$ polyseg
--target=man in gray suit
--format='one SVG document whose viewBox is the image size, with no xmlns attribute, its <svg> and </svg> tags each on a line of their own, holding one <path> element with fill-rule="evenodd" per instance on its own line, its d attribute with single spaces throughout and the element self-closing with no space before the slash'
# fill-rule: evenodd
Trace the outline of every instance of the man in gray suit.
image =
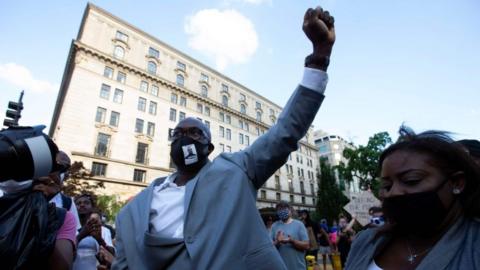
<svg viewBox="0 0 480 270">
<path fill-rule="evenodd" d="M 333 18 L 325 11 L 319 8 L 307 10 L 304 18 L 303 29 L 313 46 L 313 53 L 306 58 L 304 77 L 280 115 L 276 124 L 243 151 L 235 153 L 223 153 L 212 161 L 208 161 L 208 155 L 213 151 L 213 147 L 209 130 L 198 120 L 191 118 L 185 119 L 179 123 L 172 134 L 171 157 L 177 168 L 176 172 L 167 177 L 154 180 L 151 185 L 140 193 L 120 211 L 116 221 L 117 233 L 116 243 L 117 255 L 111 269 L 287 269 L 266 231 L 256 206 L 256 192 L 271 175 L 285 163 L 290 153 L 298 148 L 298 142 L 307 132 L 322 102 L 327 82 L 326 71 L 335 37 Z"/>
</svg>

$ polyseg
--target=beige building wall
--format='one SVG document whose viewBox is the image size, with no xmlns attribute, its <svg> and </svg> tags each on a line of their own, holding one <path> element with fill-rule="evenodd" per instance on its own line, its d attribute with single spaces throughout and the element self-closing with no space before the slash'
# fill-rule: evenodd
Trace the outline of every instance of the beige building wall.
<svg viewBox="0 0 480 270">
<path fill-rule="evenodd" d="M 96 6 L 89 4 L 86 9 L 78 37 L 72 43 L 51 125 L 50 134 L 62 150 L 70 154 L 74 161 L 82 161 L 87 169 L 95 173 L 94 179 L 104 181 L 107 188 L 98 192 L 118 195 L 122 200 L 134 196 L 154 179 L 171 173 L 169 130 L 175 128 L 181 113 L 188 117 L 197 117 L 210 126 L 215 151 L 211 154 L 212 159 L 223 151 L 238 151 L 244 149 L 273 125 L 282 108 L 251 90 Z M 259 192 L 258 207 L 272 207 L 280 199 L 294 202 L 295 207 L 301 209 L 313 209 L 315 204 L 318 155 L 313 138 L 313 128 L 299 144 L 299 150 L 293 153 L 285 166 L 269 179 Z M 139 143 L 147 145 L 148 150 L 142 162 L 137 161 Z M 99 136 L 109 136 L 108 146 L 104 152 L 99 145 Z M 141 132 L 136 131 L 137 118 L 145 123 Z M 147 134 L 148 123 L 154 124 L 154 134 Z M 145 110 L 139 110 L 140 98 L 146 101 Z M 119 114 L 118 124 L 110 122 L 112 115 Z M 134 171 L 141 172 L 141 177 L 134 180 Z M 114 94 L 121 90 L 123 95 L 121 100 Z M 152 103 L 156 104 L 155 112 L 149 110 Z M 125 80 L 118 80 L 119 74 L 125 74 Z M 184 84 L 179 83 L 178 76 L 183 76 Z M 155 70 L 148 68 L 148 64 L 157 66 Z M 110 92 L 100 90 L 107 85 Z M 232 135 L 227 139 L 227 129 Z M 111 76 L 105 73 L 111 68 Z M 224 104 L 224 99 L 228 100 L 228 105 Z M 186 104 L 180 102 L 184 97 Z M 171 117 L 175 109 L 175 118 Z M 147 82 L 148 88 L 142 87 Z"/>
</svg>

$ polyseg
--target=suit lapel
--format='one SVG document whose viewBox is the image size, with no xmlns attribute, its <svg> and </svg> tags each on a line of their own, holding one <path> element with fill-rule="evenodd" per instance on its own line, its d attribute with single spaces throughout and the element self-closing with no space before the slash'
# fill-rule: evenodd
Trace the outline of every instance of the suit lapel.
<svg viewBox="0 0 480 270">
<path fill-rule="evenodd" d="M 199 179 L 203 176 L 210 166 L 211 166 L 212 162 L 208 161 L 208 162 L 195 177 L 186 184 L 185 199 L 184 221 L 184 224 L 186 224 L 189 208 L 193 194 L 194 194 L 195 188 Z"/>
<path fill-rule="evenodd" d="M 136 206 L 135 208 L 137 212 L 138 210 L 139 220 L 136 221 L 139 223 L 140 232 L 142 233 L 137 234 L 136 238 L 138 243 L 143 247 L 144 233 L 149 231 L 149 228 L 151 205 L 154 189 L 155 186 L 159 185 L 165 181 L 166 177 L 158 178 L 150 185 L 149 185 L 143 194 L 142 193 L 137 196 L 139 196 L 136 201 Z"/>
</svg>

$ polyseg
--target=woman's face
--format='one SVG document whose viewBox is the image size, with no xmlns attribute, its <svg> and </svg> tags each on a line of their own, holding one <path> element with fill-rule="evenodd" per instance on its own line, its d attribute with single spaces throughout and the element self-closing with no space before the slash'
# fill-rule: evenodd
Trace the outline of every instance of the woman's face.
<svg viewBox="0 0 480 270">
<path fill-rule="evenodd" d="M 415 193 L 430 191 L 434 190 L 441 186 L 446 181 L 447 181 L 437 192 L 442 203 L 447 209 L 454 199 L 453 190 L 453 183 L 450 175 L 444 175 L 433 163 L 429 155 L 415 152 L 399 150 L 394 152 L 384 159 L 381 170 L 380 186 L 379 195 L 382 200 L 389 197 Z"/>
</svg>

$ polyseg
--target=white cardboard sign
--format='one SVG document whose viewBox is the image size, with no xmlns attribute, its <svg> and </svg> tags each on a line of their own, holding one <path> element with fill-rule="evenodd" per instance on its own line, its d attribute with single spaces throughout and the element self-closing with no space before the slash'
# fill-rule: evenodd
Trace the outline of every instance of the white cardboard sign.
<svg viewBox="0 0 480 270">
<path fill-rule="evenodd" d="M 368 212 L 369 209 L 374 206 L 381 206 L 381 202 L 369 191 L 364 191 L 357 194 L 352 195 L 349 203 L 344 206 L 344 208 L 349 214 L 353 215 L 360 224 L 364 226 L 370 223 L 370 216 Z"/>
</svg>

